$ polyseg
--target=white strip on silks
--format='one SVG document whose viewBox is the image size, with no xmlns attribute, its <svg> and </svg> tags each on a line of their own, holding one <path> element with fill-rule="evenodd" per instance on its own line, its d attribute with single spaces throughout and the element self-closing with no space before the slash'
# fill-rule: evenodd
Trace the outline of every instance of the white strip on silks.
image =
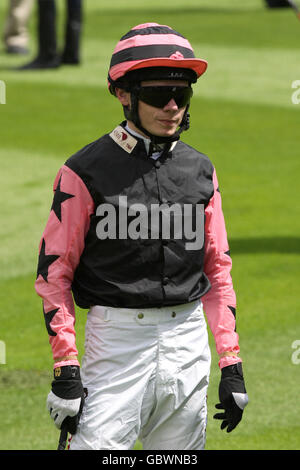
<svg viewBox="0 0 300 470">
<path fill-rule="evenodd" d="M 81 373 L 83 384 L 88 390 L 88 394 L 78 428 L 77 433 L 71 438 L 70 449 L 119 450 L 132 450 L 137 438 L 142 442 L 144 450 L 200 450 L 204 448 L 206 436 L 207 410 L 206 400 L 211 358 L 206 324 L 201 301 L 196 301 L 185 305 L 153 309 L 124 309 L 96 306 L 89 311 L 86 326 L 86 341 Z"/>
</svg>

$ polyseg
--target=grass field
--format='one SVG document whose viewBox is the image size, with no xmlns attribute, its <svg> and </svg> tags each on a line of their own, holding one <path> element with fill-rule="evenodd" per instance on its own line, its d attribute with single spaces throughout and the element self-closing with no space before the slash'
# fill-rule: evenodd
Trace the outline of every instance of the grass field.
<svg viewBox="0 0 300 470">
<path fill-rule="evenodd" d="M 197 55 L 208 60 L 208 70 L 196 87 L 191 109 L 191 128 L 182 139 L 209 156 L 217 169 L 233 262 L 232 274 L 238 299 L 237 323 L 249 402 L 239 427 L 229 435 L 220 431 L 218 423 L 212 418 L 220 375 L 213 340 L 210 334 L 213 361 L 208 399 L 207 449 L 244 449 L 261 450 L 300 449 L 300 410 L 299 401 L 300 367 L 291 357 L 300 357 L 292 347 L 293 341 L 300 340 L 299 301 L 300 259 L 300 212 L 299 195 L 300 159 L 299 140 L 300 106 L 292 103 L 292 82 L 300 79 L 300 24 L 290 9 L 267 10 L 261 0 L 190 0 L 180 1 L 136 0 L 105 2 L 86 0 L 85 19 L 81 66 L 41 72 L 19 72 L 11 69 L 30 58 L 10 57 L 0 50 L 0 79 L 6 83 L 6 104 L 0 104 L 1 219 L 0 230 L 0 340 L 5 346 L 5 364 L 0 364 L 0 450 L 56 449 L 58 434 L 46 411 L 46 399 L 52 377 L 52 359 L 41 308 L 41 300 L 34 291 L 38 244 L 51 206 L 53 181 L 59 167 L 76 150 L 114 128 L 123 118 L 119 105 L 106 90 L 107 68 L 114 45 L 123 34 L 136 24 L 153 21 L 172 26 L 190 39 Z M 77 345 L 82 356 L 86 312 L 77 309 Z M 32 57 L 36 50 L 36 18 L 34 14 L 30 23 Z M 59 2 L 59 40 L 63 35 L 63 2 Z M 4 19 L 6 2 L 0 2 L 0 26 Z"/>
</svg>

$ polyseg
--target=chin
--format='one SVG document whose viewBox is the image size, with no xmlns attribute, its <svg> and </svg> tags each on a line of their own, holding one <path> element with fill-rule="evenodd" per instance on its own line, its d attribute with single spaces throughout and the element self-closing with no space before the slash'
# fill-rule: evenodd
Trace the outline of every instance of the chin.
<svg viewBox="0 0 300 470">
<path fill-rule="evenodd" d="M 161 136 L 168 137 L 172 137 L 175 133 L 177 130 L 177 128 L 175 128 L 175 129 L 171 131 L 171 130 L 167 132 L 166 132 Z"/>
<path fill-rule="evenodd" d="M 160 137 L 170 137 L 174 135 L 177 130 L 177 127 L 173 129 L 159 129 L 161 130 L 156 133 L 156 135 L 158 135 Z"/>
</svg>

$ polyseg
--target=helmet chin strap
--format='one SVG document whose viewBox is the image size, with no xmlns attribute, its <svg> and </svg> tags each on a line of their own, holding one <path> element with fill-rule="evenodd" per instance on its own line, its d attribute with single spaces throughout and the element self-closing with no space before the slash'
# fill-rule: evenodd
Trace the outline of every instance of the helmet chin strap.
<svg viewBox="0 0 300 470">
<path fill-rule="evenodd" d="M 190 123 L 189 104 L 187 105 L 181 122 L 178 129 L 172 136 L 166 137 L 161 136 L 157 136 L 151 133 L 146 129 L 142 126 L 139 115 L 138 110 L 138 90 L 131 90 L 131 108 L 127 107 L 129 106 L 124 107 L 124 114 L 127 120 L 131 120 L 137 128 L 150 138 L 151 143 L 150 145 L 151 155 L 155 151 L 163 151 L 163 154 L 168 153 L 169 150 L 173 142 L 180 140 L 180 135 L 183 131 L 188 130 Z"/>
</svg>

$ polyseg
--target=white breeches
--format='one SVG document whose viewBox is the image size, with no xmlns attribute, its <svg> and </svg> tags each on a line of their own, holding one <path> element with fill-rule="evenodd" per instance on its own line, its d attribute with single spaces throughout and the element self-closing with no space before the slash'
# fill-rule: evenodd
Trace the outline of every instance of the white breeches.
<svg viewBox="0 0 300 470">
<path fill-rule="evenodd" d="M 70 449 L 121 450 L 132 449 L 137 439 L 141 441 L 145 450 L 196 450 L 203 449 L 205 445 L 207 414 L 206 399 L 211 359 L 206 324 L 201 302 L 197 301 L 180 306 L 144 309 L 124 309 L 96 306 L 89 310 L 86 326 L 85 352 L 82 362 L 81 372 L 83 384 L 88 390 L 87 396 L 77 432 L 71 439 Z"/>
</svg>

